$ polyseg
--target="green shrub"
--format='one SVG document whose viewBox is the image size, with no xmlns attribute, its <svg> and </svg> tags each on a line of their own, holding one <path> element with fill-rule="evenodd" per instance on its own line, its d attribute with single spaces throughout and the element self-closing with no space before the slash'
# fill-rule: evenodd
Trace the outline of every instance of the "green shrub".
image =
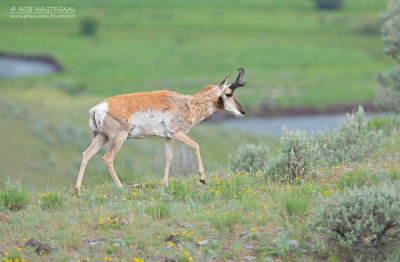
<svg viewBox="0 0 400 262">
<path fill-rule="evenodd" d="M 2 192 L 0 194 L 0 201 L 1 205 L 5 207 L 7 209 L 13 211 L 17 211 L 25 208 L 29 201 L 29 199 L 28 195 L 25 190 L 23 190 L 19 181 L 12 182 L 10 178 L 8 178 L 8 179 L 5 184 L 6 184 L 6 189 Z"/>
<path fill-rule="evenodd" d="M 49 192 L 45 194 L 42 194 L 40 202 L 40 207 L 45 210 L 59 210 L 63 209 L 64 205 L 63 202 L 63 198 L 55 193 L 51 193 Z"/>
<path fill-rule="evenodd" d="M 381 248 L 389 248 L 397 245 L 400 240 L 400 205 L 399 184 L 392 186 L 388 186 L 355 188 L 348 191 L 343 195 L 335 195 L 328 199 L 322 199 L 319 204 L 314 218 L 314 222 L 310 224 L 310 228 L 320 233 L 322 243 L 325 248 L 331 250 L 335 249 L 340 251 L 343 257 L 350 254 L 354 257 L 362 256 L 381 261 L 379 256 L 385 254 Z"/>
<path fill-rule="evenodd" d="M 341 124 L 331 133 L 327 131 L 317 133 L 316 140 L 318 144 L 321 155 L 319 159 L 319 164 L 324 165 L 335 165 L 344 162 L 355 162 L 360 161 L 375 151 L 381 145 L 383 132 L 381 130 L 375 131 L 368 128 L 368 122 L 364 116 L 364 109 L 360 105 L 356 114 L 347 114 L 346 118 L 342 120 Z"/>
<path fill-rule="evenodd" d="M 229 159 L 230 167 L 232 171 L 245 171 L 250 172 L 259 169 L 265 169 L 267 160 L 268 159 L 269 149 L 266 145 L 262 144 L 257 145 L 251 144 L 247 144 L 238 148 L 238 154 L 235 158 L 229 155 Z"/>
<path fill-rule="evenodd" d="M 84 17 L 80 22 L 80 28 L 81 34 L 86 35 L 94 35 L 97 33 L 98 25 L 98 20 L 92 17 Z"/>
<path fill-rule="evenodd" d="M 292 182 L 297 178 L 309 173 L 313 167 L 314 163 L 318 156 L 319 152 L 317 144 L 313 143 L 305 131 L 287 131 L 284 127 L 283 134 L 280 140 L 280 147 L 279 160 L 274 163 L 278 165 L 275 169 L 283 168 L 281 174 L 287 176 L 288 180 Z"/>
<path fill-rule="evenodd" d="M 343 1 L 341 0 L 313 0 L 313 1 L 318 9 L 338 9 L 342 7 Z"/>
<path fill-rule="evenodd" d="M 388 4 L 387 13 L 381 16 L 382 25 L 381 26 L 381 31 L 385 54 L 393 58 L 397 64 L 393 69 L 386 73 L 380 72 L 377 73 L 377 80 L 380 86 L 378 90 L 376 104 L 381 108 L 388 110 L 393 110 L 400 113 L 400 66 L 399 68 L 400 61 L 400 1 L 392 1 Z"/>
</svg>

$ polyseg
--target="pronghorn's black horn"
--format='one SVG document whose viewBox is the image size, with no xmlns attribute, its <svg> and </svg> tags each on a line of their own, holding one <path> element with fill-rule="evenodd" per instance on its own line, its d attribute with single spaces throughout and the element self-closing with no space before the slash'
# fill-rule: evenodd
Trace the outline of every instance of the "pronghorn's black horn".
<svg viewBox="0 0 400 262">
<path fill-rule="evenodd" d="M 244 70 L 245 69 L 241 68 L 236 69 L 239 71 L 238 75 L 234 82 L 233 83 L 229 85 L 229 88 L 233 91 L 237 88 L 243 86 L 245 86 L 246 82 L 242 82 L 242 78 L 244 74 Z"/>
</svg>

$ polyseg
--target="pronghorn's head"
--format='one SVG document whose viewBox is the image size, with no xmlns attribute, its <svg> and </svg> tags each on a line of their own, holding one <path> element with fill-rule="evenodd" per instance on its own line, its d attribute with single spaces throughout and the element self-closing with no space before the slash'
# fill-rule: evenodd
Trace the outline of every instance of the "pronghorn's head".
<svg viewBox="0 0 400 262">
<path fill-rule="evenodd" d="M 234 91 L 239 87 L 243 86 L 247 83 L 241 81 L 244 74 L 244 68 L 238 68 L 239 73 L 235 81 L 231 85 L 227 85 L 230 75 L 228 75 L 223 79 L 219 85 L 219 97 L 218 104 L 220 109 L 231 113 L 238 117 L 242 117 L 245 115 L 245 111 L 234 95 Z"/>
</svg>

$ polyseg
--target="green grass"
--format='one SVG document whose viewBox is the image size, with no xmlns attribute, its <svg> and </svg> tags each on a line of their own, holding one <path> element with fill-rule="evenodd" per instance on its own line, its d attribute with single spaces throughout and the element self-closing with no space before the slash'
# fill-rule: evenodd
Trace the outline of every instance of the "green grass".
<svg viewBox="0 0 400 262">
<path fill-rule="evenodd" d="M 97 2 L 55 1 L 53 5 L 72 6 L 79 11 L 76 19 L 45 19 L 29 20 L 8 18 L 10 7 L 16 4 L 9 0 L 0 3 L 0 29 L 2 33 L 1 51 L 28 54 L 49 54 L 57 58 L 66 69 L 62 74 L 6 80 L 0 83 L 0 89 L 8 88 L 25 90 L 34 86 L 88 92 L 103 97 L 123 93 L 160 89 L 170 89 L 187 94 L 192 94 L 206 84 L 217 83 L 228 73 L 235 74 L 235 69 L 240 66 L 247 70 L 246 80 L 249 85 L 236 91 L 238 98 L 245 106 L 254 107 L 270 99 L 276 100 L 278 104 L 324 105 L 342 102 L 371 101 L 374 97 L 377 85 L 374 80 L 375 70 L 388 70 L 393 64 L 384 54 L 379 32 L 365 33 L 362 28 L 369 25 L 378 26 L 378 15 L 386 10 L 386 1 L 368 0 L 364 1 L 350 0 L 346 1 L 342 10 L 332 11 L 317 11 L 309 0 L 271 1 L 254 0 L 249 2 L 231 1 L 141 1 Z M 79 22 L 87 17 L 95 17 L 99 23 L 98 34 L 92 37 L 79 35 Z M 17 6 L 39 6 L 41 2 L 20 1 Z"/>
<path fill-rule="evenodd" d="M 46 192 L 48 193 L 42 194 L 40 201 L 40 207 L 45 210 L 60 210 L 64 208 L 63 198 L 56 193 Z"/>
<path fill-rule="evenodd" d="M 125 185 L 124 190 L 109 184 L 82 187 L 82 198 L 76 198 L 74 192 L 62 190 L 55 193 L 36 191 L 30 192 L 28 205 L 20 211 L 2 211 L 3 215 L 0 221 L 0 239 L 8 241 L 0 241 L 2 256 L 7 259 L 25 258 L 31 261 L 51 260 L 58 261 L 75 261 L 90 258 L 91 261 L 131 261 L 135 258 L 147 261 L 158 261 L 165 258 L 174 258 L 182 261 L 209 261 L 242 260 L 246 256 L 255 256 L 257 261 L 265 261 L 269 258 L 287 261 L 319 261 L 321 254 L 311 247 L 316 235 L 308 230 L 307 226 L 312 220 L 312 215 L 319 201 L 326 201 L 356 185 L 355 183 L 341 183 L 348 178 L 350 168 L 352 176 L 358 177 L 365 176 L 376 185 L 398 181 L 399 161 L 392 161 L 389 165 L 385 159 L 388 155 L 386 150 L 376 158 L 367 160 L 365 163 L 334 167 L 321 170 L 324 179 L 306 177 L 297 181 L 296 185 L 289 185 L 268 181 L 262 172 L 251 174 L 222 173 L 213 175 L 206 187 L 201 187 L 196 177 L 180 178 L 171 178 L 170 188 L 166 189 L 159 180 L 141 180 L 141 186 Z M 56 248 L 49 253 L 39 256 L 29 247 L 24 247 L 24 243 L 31 238 L 47 243 Z M 55 213 L 52 209 L 41 209 L 43 198 L 53 193 L 63 199 L 64 207 Z M 388 170 L 385 174 L 386 178 L 378 181 L 372 180 L 374 170 Z M 290 245 L 290 240 L 297 240 L 301 246 L 297 249 Z M 331 253 L 331 259 L 335 258 L 336 254 Z M 398 142 L 394 147 L 399 148 Z M 362 186 L 368 184 L 356 184 Z"/>
</svg>

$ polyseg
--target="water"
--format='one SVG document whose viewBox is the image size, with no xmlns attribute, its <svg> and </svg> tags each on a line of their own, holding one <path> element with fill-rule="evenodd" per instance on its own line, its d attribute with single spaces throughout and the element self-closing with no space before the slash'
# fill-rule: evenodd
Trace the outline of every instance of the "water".
<svg viewBox="0 0 400 262">
<path fill-rule="evenodd" d="M 42 61 L 36 60 L 26 60 L 17 58 L 13 58 L 0 56 L 0 78 L 9 78 L 25 76 L 37 75 L 41 75 L 51 73 L 56 71 L 56 70 L 53 64 Z"/>
<path fill-rule="evenodd" d="M 263 118 L 255 118 L 229 119 L 221 122 L 222 126 L 232 128 L 253 132 L 258 134 L 276 136 L 280 136 L 282 133 L 282 127 L 286 127 L 287 130 L 295 130 L 300 129 L 309 133 L 314 132 L 323 131 L 327 128 L 331 131 L 341 123 L 341 119 L 345 117 L 345 114 L 335 114 L 333 115 L 324 115 L 302 116 L 285 117 Z M 376 116 L 376 113 L 366 113 L 364 117 L 370 118 Z"/>
</svg>

